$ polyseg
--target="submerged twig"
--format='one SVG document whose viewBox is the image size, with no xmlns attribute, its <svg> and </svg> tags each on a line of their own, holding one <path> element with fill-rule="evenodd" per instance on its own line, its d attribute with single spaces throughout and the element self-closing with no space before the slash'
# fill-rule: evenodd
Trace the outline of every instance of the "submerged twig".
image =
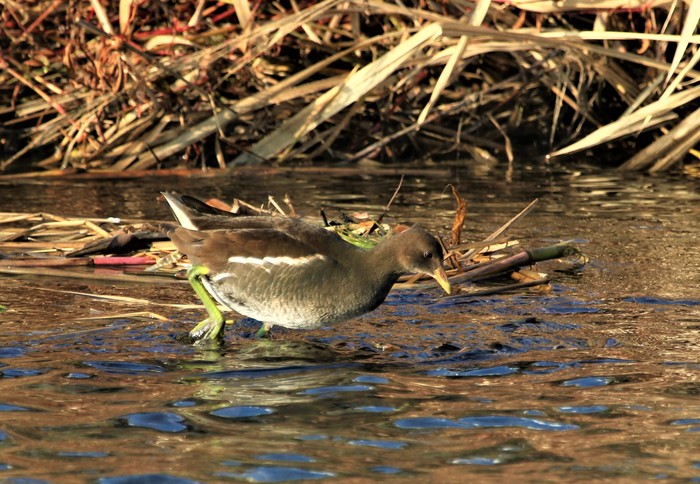
<svg viewBox="0 0 700 484">
<path fill-rule="evenodd" d="M 462 291 L 452 297 L 462 298 L 463 297 L 481 297 L 489 295 L 499 294 L 547 284 L 551 283 L 549 278 L 543 278 L 541 279 L 519 283 L 506 285 L 490 288 L 471 291 Z"/>
</svg>

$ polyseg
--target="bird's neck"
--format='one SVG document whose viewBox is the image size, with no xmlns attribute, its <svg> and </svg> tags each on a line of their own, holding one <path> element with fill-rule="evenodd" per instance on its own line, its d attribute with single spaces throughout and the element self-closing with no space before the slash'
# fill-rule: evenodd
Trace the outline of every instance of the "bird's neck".
<svg viewBox="0 0 700 484">
<path fill-rule="evenodd" d="M 392 285 L 403 272 L 402 267 L 398 258 L 401 235 L 395 235 L 382 241 L 369 252 L 368 256 L 365 260 L 367 266 L 366 269 L 371 273 L 375 274 L 378 279 L 382 279 L 391 278 Z"/>
<path fill-rule="evenodd" d="M 365 253 L 359 264 L 362 275 L 363 284 L 367 287 L 372 289 L 366 293 L 372 299 L 365 301 L 364 307 L 368 310 L 372 310 L 382 303 L 399 277 L 403 272 L 397 259 L 396 242 L 391 240 L 396 237 L 391 237 Z"/>
</svg>

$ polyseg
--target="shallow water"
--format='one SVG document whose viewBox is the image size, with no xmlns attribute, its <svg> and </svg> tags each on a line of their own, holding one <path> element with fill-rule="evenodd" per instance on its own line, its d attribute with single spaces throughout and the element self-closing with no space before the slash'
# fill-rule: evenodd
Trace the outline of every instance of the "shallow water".
<svg viewBox="0 0 700 484">
<path fill-rule="evenodd" d="M 392 208 L 393 221 L 412 220 L 447 234 L 454 206 L 444 186 L 453 182 L 470 202 L 466 239 L 479 241 L 538 196 L 540 205 L 510 231 L 527 247 L 545 246 L 560 240 L 574 240 L 592 260 L 583 270 L 554 262 L 537 266 L 553 278 L 551 293 L 530 292 L 474 298 L 443 298 L 438 291 L 395 291 L 377 311 L 333 328 L 304 332 L 276 328 L 271 342 L 249 339 L 257 325 L 248 319 L 228 330 L 224 348 L 197 348 L 178 340 L 204 313 L 157 304 L 197 302 L 187 284 L 123 284 L 54 278 L 1 276 L 0 303 L 9 309 L 0 316 L 0 482 L 198 482 L 311 480 L 320 479 L 365 482 L 391 478 L 429 482 L 554 481 L 700 480 L 700 191 L 697 181 L 669 178 L 628 177 L 590 169 L 557 173 L 523 165 L 508 182 L 502 173 L 475 174 L 454 168 L 408 176 Z M 397 183 L 397 177 L 280 173 L 259 177 L 169 179 L 124 181 L 0 182 L 0 211 L 41 211 L 67 215 L 169 219 L 166 207 L 155 202 L 157 191 L 170 188 L 202 197 L 229 198 L 235 194 L 253 202 L 290 194 L 298 212 L 315 215 L 321 205 L 332 218 L 339 210 L 380 212 Z M 118 295 L 146 299 L 152 304 L 115 303 L 84 294 Z M 131 311 L 153 311 L 169 320 L 114 316 Z"/>
</svg>

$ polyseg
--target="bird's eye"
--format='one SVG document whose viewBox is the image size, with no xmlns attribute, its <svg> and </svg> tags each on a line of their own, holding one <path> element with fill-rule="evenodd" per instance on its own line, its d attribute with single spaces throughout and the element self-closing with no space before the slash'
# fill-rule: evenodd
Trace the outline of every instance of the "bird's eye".
<svg viewBox="0 0 700 484">
<path fill-rule="evenodd" d="M 425 259 L 431 259 L 433 256 L 432 252 L 426 251 L 423 255 Z"/>
</svg>

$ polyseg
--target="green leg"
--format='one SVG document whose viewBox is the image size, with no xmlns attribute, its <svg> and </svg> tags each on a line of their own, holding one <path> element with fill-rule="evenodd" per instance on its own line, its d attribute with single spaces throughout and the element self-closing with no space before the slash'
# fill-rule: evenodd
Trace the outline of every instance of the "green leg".
<svg viewBox="0 0 700 484">
<path fill-rule="evenodd" d="M 273 325 L 270 323 L 263 323 L 261 327 L 259 329 L 255 334 L 255 338 L 265 338 L 269 337 L 269 332 Z"/>
<path fill-rule="evenodd" d="M 199 297 L 208 313 L 209 317 L 196 325 L 194 329 L 190 332 L 190 337 L 196 340 L 202 340 L 207 339 L 212 340 L 223 337 L 224 318 L 215 301 L 207 291 L 201 281 L 201 277 L 207 275 L 209 271 L 206 267 L 193 265 L 188 272 L 188 280 L 195 292 Z"/>
</svg>

